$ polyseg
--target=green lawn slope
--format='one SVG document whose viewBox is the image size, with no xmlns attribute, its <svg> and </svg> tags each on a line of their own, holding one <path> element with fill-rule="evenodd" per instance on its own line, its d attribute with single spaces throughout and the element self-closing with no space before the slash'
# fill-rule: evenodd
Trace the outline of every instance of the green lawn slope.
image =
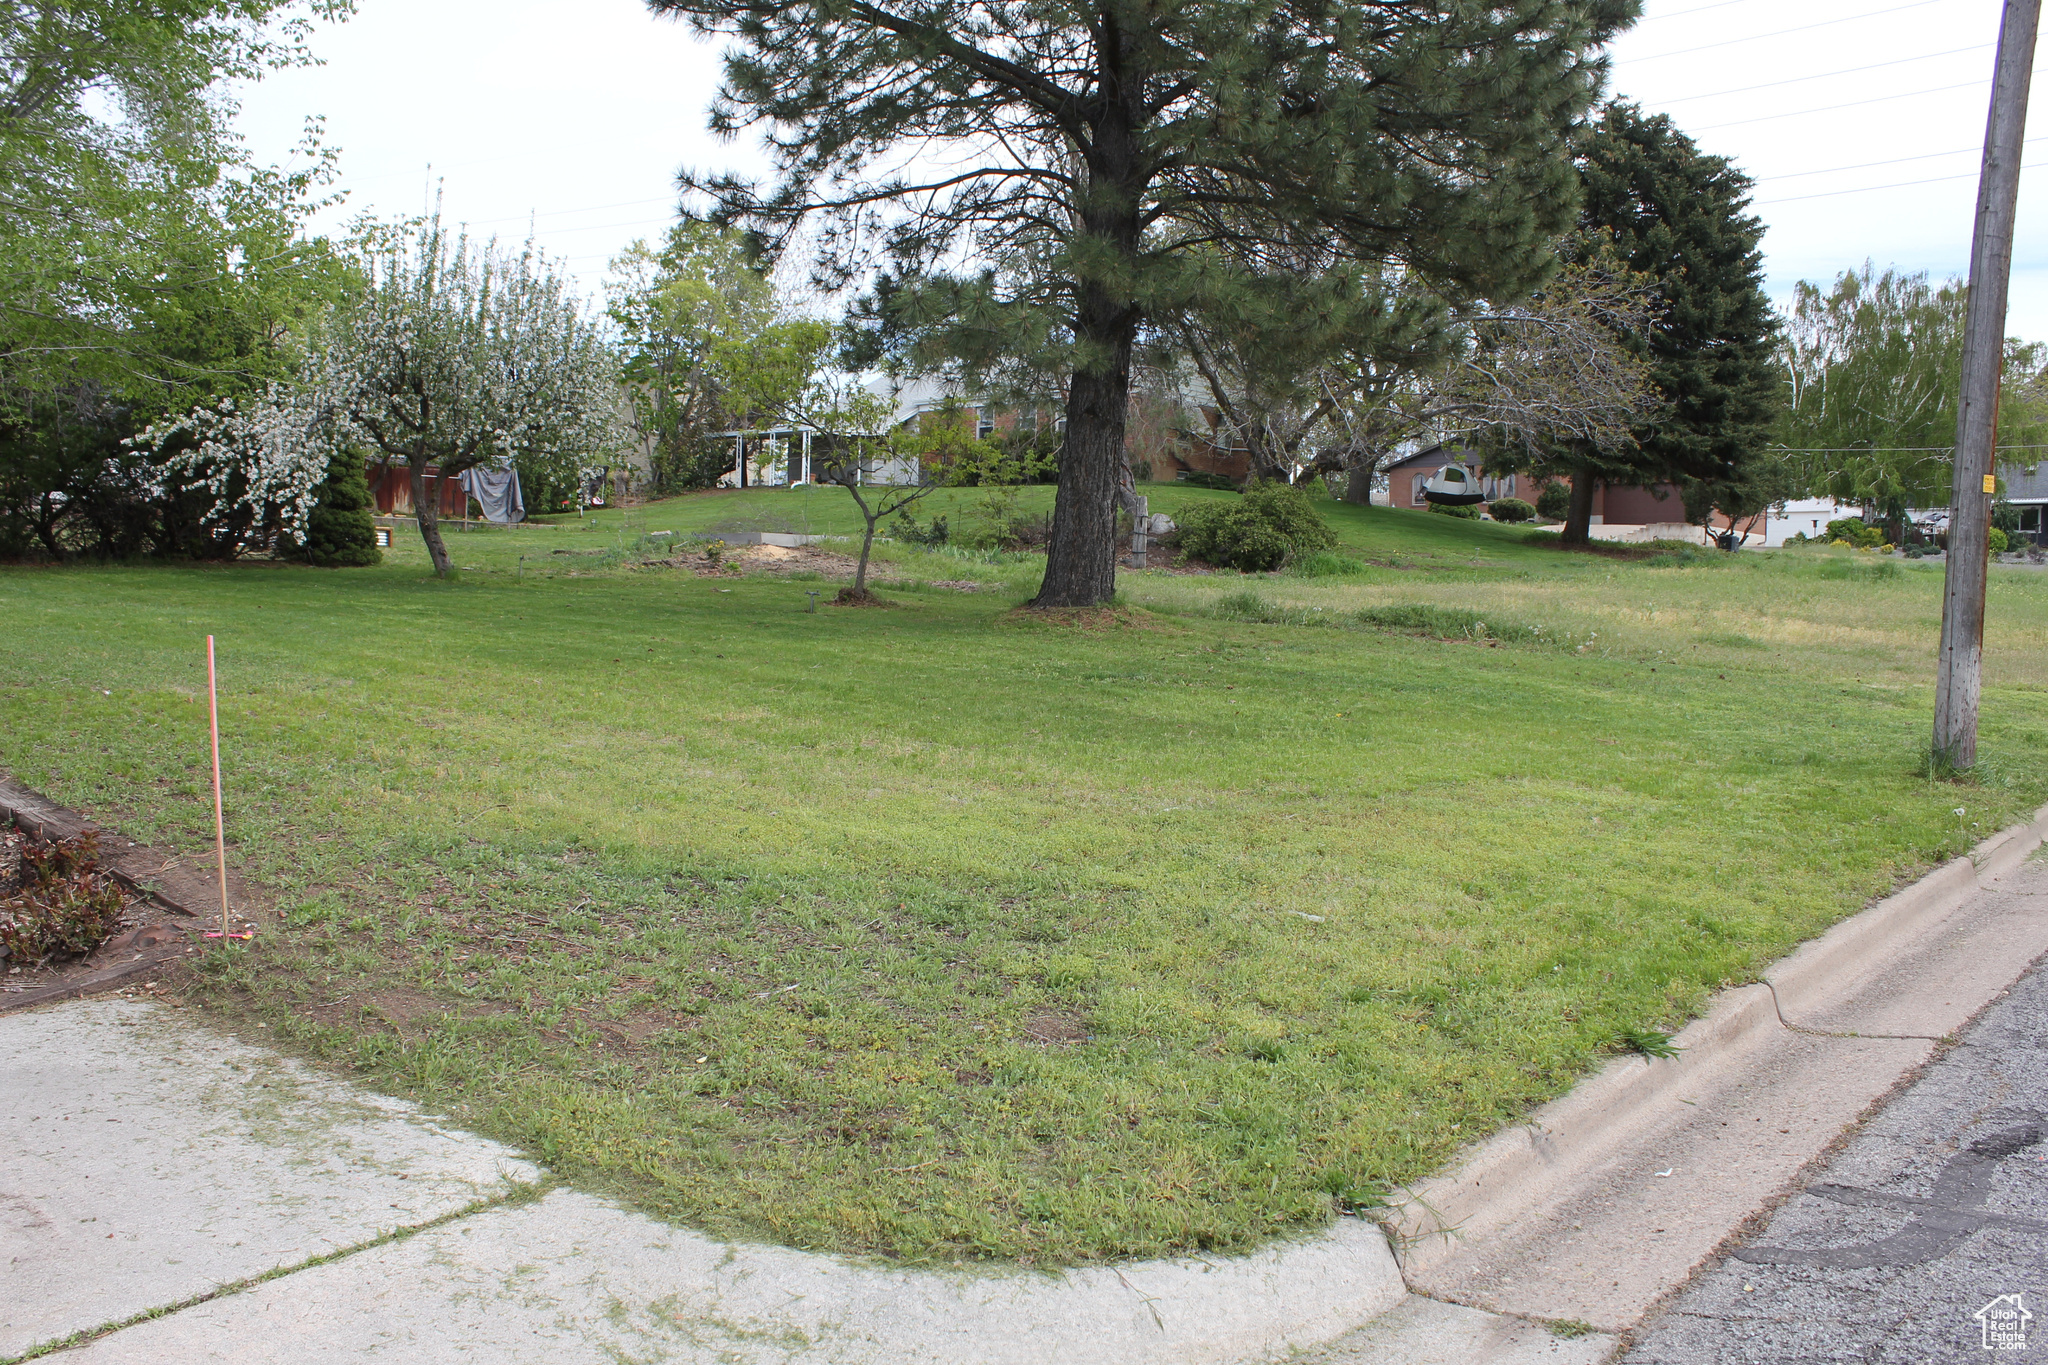
<svg viewBox="0 0 2048 1365">
<path fill-rule="evenodd" d="M 1125 574 L 1119 609 L 1047 619 L 1014 610 L 1036 583 L 1030 557 L 888 553 L 884 609 L 809 608 L 814 583 L 761 573 L 724 578 L 639 563 L 645 535 L 804 513 L 814 534 L 849 529 L 843 494 L 765 490 L 677 499 L 566 525 L 452 534 L 458 579 L 436 583 L 407 535 L 380 568 L 105 566 L 0 569 L 0 768 L 147 840 L 196 851 L 209 836 L 202 637 L 218 636 L 231 856 L 279 896 L 254 945 L 211 953 L 185 990 L 208 1009 L 531 1151 L 566 1177 L 710 1232 L 929 1261 L 1002 1257 L 1036 1265 L 1245 1246 L 1361 1206 L 1572 1084 L 1633 1028 L 1676 1029 L 1710 994 L 2048 797 L 2048 582 L 2022 570 L 1993 573 L 1980 779 L 1935 783 L 1923 769 L 1941 576 L 1869 556 L 1816 551 L 1631 561 L 1566 554 L 1502 526 L 1327 505 L 1356 571 L 1333 577 Z M 1227 494 L 1155 489 L 1167 511 Z"/>
</svg>

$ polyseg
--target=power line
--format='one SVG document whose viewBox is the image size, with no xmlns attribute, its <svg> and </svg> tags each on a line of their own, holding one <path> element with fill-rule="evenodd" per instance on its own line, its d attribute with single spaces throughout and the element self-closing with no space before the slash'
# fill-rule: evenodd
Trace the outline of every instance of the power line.
<svg viewBox="0 0 2048 1365">
<path fill-rule="evenodd" d="M 1633 63 L 1644 62 L 1688 55 L 1743 43 L 1768 39 L 1900 12 L 1943 2 L 1943 0 L 1911 0 L 1907 4 L 1769 32 L 1642 57 L 1629 57 L 1624 60 Z"/>
<path fill-rule="evenodd" d="M 1977 178 L 1979 172 L 1970 172 L 1957 175 L 1826 192 L 1822 192 L 1755 202 L 1755 206 L 1759 206 L 1862 193 L 1973 179 Z M 2036 169 L 2048 163 L 2026 163 L 2021 169 Z"/>
<path fill-rule="evenodd" d="M 678 196 L 670 195 L 658 198 L 630 201 L 621 201 L 613 203 L 487 220 L 468 220 L 470 226 L 480 226 L 511 222 L 526 221 L 530 218 L 547 218 L 564 216 L 577 213 L 592 212 L 623 207 L 639 207 L 656 204 L 674 204 Z"/>
<path fill-rule="evenodd" d="M 1658 107 L 1774 88 L 1849 74 L 1855 74 L 1910 63 L 1989 49 L 1994 45 L 1986 43 L 1933 53 L 1923 54 L 1863 66 L 1775 81 L 1723 91 L 1658 101 Z"/>
<path fill-rule="evenodd" d="M 1862 100 L 1727 122 L 1691 129 L 1692 134 L 1780 119 L 1798 117 L 1931 94 L 1964 89 L 1981 89 L 1989 84 L 1988 80 L 1979 80 Z"/>
<path fill-rule="evenodd" d="M 1714 3 L 1697 6 L 1691 9 L 1655 15 L 1646 16 L 1637 22 L 1637 26 L 1666 19 L 1684 17 L 1703 12 L 1727 7 L 1734 4 L 1751 2 L 1749 0 L 1715 0 Z"/>
<path fill-rule="evenodd" d="M 1882 447 L 1870 446 L 1823 448 L 1792 448 L 1779 446 L 1769 447 L 1773 453 L 1788 454 L 1841 454 L 1952 453 L 1954 446 L 1936 447 Z M 2028 451 L 2048 449 L 2048 445 L 2002 445 L 1997 447 L 1998 452 Z"/>
<path fill-rule="evenodd" d="M 1863 163 L 1801 172 L 1752 177 L 1759 183 L 1796 178 L 1800 178 L 1909 163 L 1915 161 L 1964 154 L 1981 155 L 1982 147 L 1967 147 L 1948 151 L 1895 158 L 1869 163 Z M 2048 140 L 2048 136 L 2027 139 L 2028 145 Z"/>
</svg>

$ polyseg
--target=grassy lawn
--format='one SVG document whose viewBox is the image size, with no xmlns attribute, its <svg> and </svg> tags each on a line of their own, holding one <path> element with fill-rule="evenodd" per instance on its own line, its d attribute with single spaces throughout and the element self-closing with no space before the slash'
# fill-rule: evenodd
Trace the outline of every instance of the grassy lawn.
<svg viewBox="0 0 2048 1365">
<path fill-rule="evenodd" d="M 1038 576 L 1028 559 L 886 550 L 889 610 L 808 609 L 807 583 L 762 575 L 722 579 L 616 562 L 649 532 L 764 523 L 833 534 L 854 528 L 843 493 L 766 491 L 700 496 L 556 526 L 450 535 L 459 581 L 434 583 L 411 535 L 380 569 L 100 567 L 0 570 L 0 768 L 157 843 L 195 849 L 208 837 L 202 635 L 219 636 L 233 855 L 282 898 L 256 945 L 213 953 L 189 988 L 211 1008 L 530 1150 L 575 1181 L 712 1232 L 929 1260 L 1008 1256 L 1039 1264 L 1245 1245 L 1359 1205 L 1572 1084 L 1630 1027 L 1676 1028 L 1705 996 L 2048 798 L 2048 578 L 1993 571 L 1980 782 L 1956 786 L 1924 777 L 1940 571 L 1817 550 L 1645 562 L 1563 554 L 1509 529 L 1386 510 L 1327 507 L 1358 570 L 1327 578 L 1125 575 L 1123 610 L 1064 622 L 1015 614 Z M 925 511 L 970 518 L 973 492 L 940 494 Z M 1154 488 L 1155 509 L 1227 494 Z"/>
</svg>

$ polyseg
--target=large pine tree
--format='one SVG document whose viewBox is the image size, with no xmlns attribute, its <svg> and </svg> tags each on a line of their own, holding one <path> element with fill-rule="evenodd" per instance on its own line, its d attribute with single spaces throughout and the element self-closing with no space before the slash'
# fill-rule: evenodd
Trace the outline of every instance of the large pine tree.
<svg viewBox="0 0 2048 1365">
<path fill-rule="evenodd" d="M 1114 513 L 1135 345 L 1148 318 L 1209 309 L 1317 321 L 1351 305 L 1342 292 L 1381 268 L 1401 271 L 1448 300 L 1518 297 L 1542 282 L 1577 199 L 1566 139 L 1596 97 L 1605 66 L 1597 50 L 1639 12 L 1640 0 L 1521 0 L 1516 4 L 1416 4 L 1406 0 L 1181 0 L 649 0 L 651 8 L 733 42 L 712 125 L 727 134 L 762 126 L 778 166 L 776 184 L 684 173 L 683 187 L 710 196 L 717 220 L 756 227 L 778 242 L 813 215 L 821 281 L 837 287 L 860 279 L 880 246 L 897 272 L 918 279 L 963 258 L 1031 257 L 1028 288 L 988 306 L 1057 314 L 1072 360 L 1058 492 L 1041 607 L 1093 606 L 1114 594 Z"/>
<path fill-rule="evenodd" d="M 1586 543 L 1594 491 L 1600 483 L 1679 483 L 1697 500 L 1725 488 L 1732 502 L 1756 483 L 1757 465 L 1783 400 L 1775 353 L 1776 322 L 1763 281 L 1760 246 L 1765 225 L 1747 210 L 1752 181 L 1723 157 L 1705 154 L 1664 115 L 1646 116 L 1632 104 L 1612 103 L 1579 139 L 1578 160 L 1582 185 L 1581 227 L 1611 237 L 1621 263 L 1654 284 L 1665 306 L 1657 322 L 1622 339 L 1650 365 L 1650 377 L 1667 403 L 1657 418 L 1636 428 L 1634 447 L 1558 451 L 1549 468 L 1572 475 L 1574 499 L 1562 538 L 1568 543 Z"/>
</svg>

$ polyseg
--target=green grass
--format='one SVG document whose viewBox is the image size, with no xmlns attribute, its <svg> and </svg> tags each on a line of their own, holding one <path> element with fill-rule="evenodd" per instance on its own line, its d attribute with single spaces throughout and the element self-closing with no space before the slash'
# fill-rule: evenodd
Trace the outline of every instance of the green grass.
<svg viewBox="0 0 2048 1365">
<path fill-rule="evenodd" d="M 567 1178 L 712 1232 L 930 1261 L 1003 1257 L 1041 1264 L 1247 1245 L 1363 1204 L 1563 1089 L 1617 1048 L 1676 1028 L 1710 993 L 2048 798 L 2048 583 L 2021 571 L 1993 571 L 1980 779 L 1931 783 L 1917 766 L 1929 723 L 1940 573 L 1824 550 L 1660 563 L 1566 554 L 1505 526 L 1325 504 L 1351 566 L 1325 577 L 1125 574 L 1120 610 L 1048 621 L 1014 611 L 1038 575 L 1029 557 L 883 551 L 890 609 L 808 609 L 807 584 L 762 575 L 724 580 L 634 564 L 644 535 L 789 514 L 800 491 L 694 496 L 564 527 L 452 534 L 458 581 L 434 583 L 408 535 L 383 568 L 89 567 L 0 571 L 0 767 L 145 839 L 195 851 L 209 835 L 202 636 L 219 637 L 233 855 L 282 897 L 257 944 L 210 954 L 192 989 L 216 1011 L 529 1150 Z M 845 508 L 815 489 L 812 532 L 851 530 Z M 1154 488 L 1156 508 L 1229 494 Z"/>
</svg>

